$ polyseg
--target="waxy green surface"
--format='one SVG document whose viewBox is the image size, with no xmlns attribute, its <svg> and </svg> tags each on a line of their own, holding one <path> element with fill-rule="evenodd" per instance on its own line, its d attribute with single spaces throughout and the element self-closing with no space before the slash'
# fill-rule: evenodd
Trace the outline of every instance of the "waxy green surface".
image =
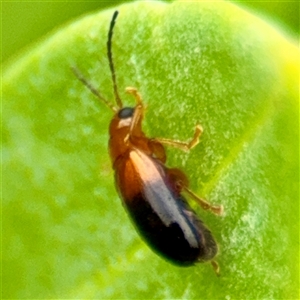
<svg viewBox="0 0 300 300">
<path fill-rule="evenodd" d="M 134 105 L 134 100 L 123 92 L 126 86 L 135 86 L 140 90 L 147 108 L 143 130 L 150 136 L 185 140 L 192 136 L 195 125 L 200 122 L 204 129 L 200 144 L 187 154 L 175 149 L 168 149 L 168 166 L 179 167 L 188 174 L 192 190 L 214 203 L 224 205 L 225 216 L 219 217 L 203 211 L 192 203 L 201 218 L 212 231 L 221 249 L 217 259 L 221 268 L 221 277 L 217 278 L 209 264 L 202 264 L 189 268 L 181 268 L 170 265 L 152 252 L 139 237 L 128 219 L 115 190 L 112 171 L 107 149 L 108 125 L 113 114 L 91 94 L 74 76 L 69 67 L 76 65 L 99 89 L 106 98 L 113 99 L 112 88 L 106 53 L 107 31 L 113 10 L 105 11 L 84 18 L 62 29 L 31 50 L 28 54 L 3 70 L 2 94 L 3 122 L 2 134 L 3 150 L 2 252 L 3 272 L 2 298 L 67 298 L 112 299 L 129 298 L 234 299 L 297 299 L 299 290 L 299 53 L 297 47 L 262 21 L 229 3 L 218 2 L 212 3 L 197 2 L 165 4 L 157 2 L 144 2 L 119 6 L 120 13 L 114 33 L 113 52 L 119 89 L 125 105 Z"/>
</svg>

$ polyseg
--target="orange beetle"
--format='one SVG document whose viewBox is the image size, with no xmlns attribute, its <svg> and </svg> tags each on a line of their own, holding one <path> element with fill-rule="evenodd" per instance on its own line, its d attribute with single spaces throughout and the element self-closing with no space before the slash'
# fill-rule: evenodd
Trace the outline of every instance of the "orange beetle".
<svg viewBox="0 0 300 300">
<path fill-rule="evenodd" d="M 115 175 L 115 183 L 122 202 L 138 232 L 145 242 L 158 254 L 172 263 L 181 266 L 189 266 L 199 262 L 211 261 L 216 273 L 219 274 L 219 267 L 216 261 L 212 260 L 218 252 L 218 247 L 211 233 L 195 213 L 182 195 L 183 191 L 199 203 L 201 207 L 220 215 L 223 211 L 223 206 L 213 206 L 193 193 L 188 187 L 188 179 L 182 171 L 176 168 L 169 168 L 165 166 L 166 156 L 163 144 L 170 145 L 187 151 L 197 145 L 203 128 L 197 124 L 192 140 L 188 142 L 173 141 L 167 139 L 147 138 L 142 130 L 142 123 L 144 108 L 141 96 L 135 88 L 129 87 L 125 90 L 134 96 L 136 101 L 135 107 L 124 107 L 118 93 L 111 49 L 113 30 L 119 11 L 115 11 L 110 24 L 107 45 L 107 54 L 113 82 L 114 92 L 117 108 L 104 98 L 82 75 L 77 68 L 73 68 L 75 75 L 107 106 L 115 113 L 109 127 L 109 151 Z"/>
</svg>

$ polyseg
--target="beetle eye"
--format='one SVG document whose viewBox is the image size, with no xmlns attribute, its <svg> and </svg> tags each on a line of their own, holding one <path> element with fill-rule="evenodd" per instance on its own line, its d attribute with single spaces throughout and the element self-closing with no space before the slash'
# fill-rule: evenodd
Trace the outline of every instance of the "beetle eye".
<svg viewBox="0 0 300 300">
<path fill-rule="evenodd" d="M 118 117 L 121 119 L 125 119 L 133 116 L 134 110 L 134 108 L 130 107 L 124 107 L 126 108 L 122 108 L 118 113 Z"/>
</svg>

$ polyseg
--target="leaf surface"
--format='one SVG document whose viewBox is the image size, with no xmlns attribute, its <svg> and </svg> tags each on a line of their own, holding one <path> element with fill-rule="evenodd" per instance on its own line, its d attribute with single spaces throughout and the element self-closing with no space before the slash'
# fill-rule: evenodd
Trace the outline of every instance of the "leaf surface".
<svg viewBox="0 0 300 300">
<path fill-rule="evenodd" d="M 147 106 L 144 129 L 148 136 L 185 140 L 192 136 L 195 125 L 200 122 L 204 129 L 200 144 L 187 154 L 175 149 L 168 149 L 168 166 L 179 167 L 189 176 L 191 189 L 212 202 L 222 204 L 226 210 L 223 217 L 214 216 L 192 205 L 213 233 L 220 247 L 218 258 L 222 276 L 217 278 L 208 263 L 189 268 L 180 268 L 169 264 L 153 253 L 140 239 L 125 213 L 115 190 L 111 165 L 107 149 L 108 125 L 112 115 L 74 76 L 70 68 L 75 65 L 109 99 L 113 99 L 112 87 L 106 53 L 107 31 L 113 10 L 107 10 L 84 18 L 60 30 L 4 70 L 2 87 L 3 105 L 3 215 L 3 298 L 74 298 L 107 299 L 131 298 L 232 299 L 296 299 L 298 294 L 299 250 L 299 109 L 299 53 L 297 48 L 264 22 L 229 3 L 217 2 L 162 3 L 158 2 L 130 3 L 119 7 L 120 14 L 114 31 L 113 54 L 121 97 L 126 105 L 134 105 L 133 99 L 123 92 L 125 87 L 134 86 L 139 89 Z"/>
</svg>

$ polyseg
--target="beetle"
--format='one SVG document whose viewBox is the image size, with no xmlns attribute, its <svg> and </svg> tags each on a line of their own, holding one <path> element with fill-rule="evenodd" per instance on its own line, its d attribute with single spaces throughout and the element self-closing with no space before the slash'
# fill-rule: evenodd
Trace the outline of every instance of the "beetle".
<svg viewBox="0 0 300 300">
<path fill-rule="evenodd" d="M 196 126 L 193 138 L 189 142 L 175 141 L 163 138 L 148 138 L 142 130 L 142 122 L 144 114 L 144 107 L 141 95 L 134 87 L 127 87 L 125 91 L 135 98 L 136 103 L 135 107 L 124 107 L 118 92 L 112 54 L 112 42 L 113 30 L 119 11 L 115 11 L 110 23 L 107 42 L 107 54 L 112 80 L 115 100 L 117 107 L 103 97 L 100 93 L 80 72 L 77 68 L 73 66 L 73 71 L 79 80 L 107 106 L 114 114 L 109 127 L 109 152 L 115 176 L 115 182 L 118 193 L 126 210 L 139 234 L 152 250 L 173 264 L 180 266 L 190 266 L 196 263 L 210 261 L 216 273 L 219 274 L 219 267 L 214 258 L 218 251 L 218 246 L 210 231 L 200 219 L 181 193 L 185 193 L 195 200 L 204 210 L 209 210 L 218 215 L 222 215 L 223 206 L 213 206 L 205 200 L 200 198 L 190 190 L 187 177 L 179 168 L 170 168 L 166 166 L 166 155 L 164 145 L 173 146 L 187 151 L 194 147 L 198 144 L 202 129 L 200 125 Z"/>
</svg>

